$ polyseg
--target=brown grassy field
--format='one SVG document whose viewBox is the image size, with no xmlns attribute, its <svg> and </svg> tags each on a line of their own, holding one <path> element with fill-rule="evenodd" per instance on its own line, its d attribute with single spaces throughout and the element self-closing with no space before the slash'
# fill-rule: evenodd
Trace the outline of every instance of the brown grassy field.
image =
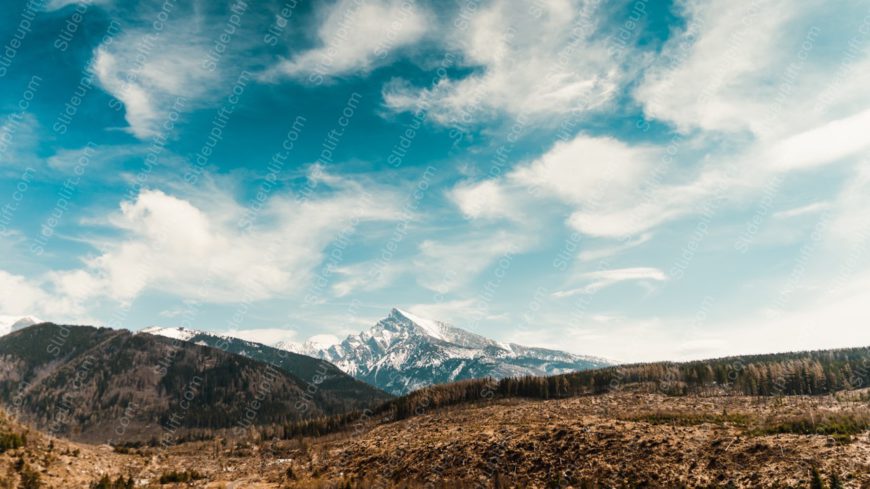
<svg viewBox="0 0 870 489">
<path fill-rule="evenodd" d="M 430 411 L 421 406 L 420 415 L 398 422 L 378 423 L 323 437 L 282 441 L 260 440 L 217 440 L 183 444 L 167 450 L 146 447 L 119 454 L 110 447 L 75 444 L 30 433 L 25 446 L 7 449 L 0 457 L 0 487 L 18 487 L 22 469 L 36 472 L 44 487 L 88 487 L 103 475 L 132 477 L 136 487 L 268 488 L 365 487 L 782 487 L 810 488 L 814 469 L 826 487 L 832 487 L 870 488 L 870 409 L 865 391 L 818 397 L 753 398 L 747 397 L 670 397 L 661 395 L 622 393 L 548 401 L 502 401 Z M 23 431 L 22 427 L 12 424 L 4 432 Z"/>
</svg>

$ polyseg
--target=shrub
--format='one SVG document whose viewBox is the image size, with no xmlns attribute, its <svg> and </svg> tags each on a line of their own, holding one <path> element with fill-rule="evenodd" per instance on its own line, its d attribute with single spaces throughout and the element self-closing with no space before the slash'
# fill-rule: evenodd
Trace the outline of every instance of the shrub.
<svg viewBox="0 0 870 489">
<path fill-rule="evenodd" d="M 16 449 L 25 445 L 26 443 L 26 437 L 15 433 L 0 433 L 0 454 L 1 454 L 8 450 L 12 449 Z"/>
<path fill-rule="evenodd" d="M 42 485 L 41 479 L 39 473 L 34 470 L 25 462 L 21 458 L 16 465 L 16 468 L 19 472 L 20 478 L 19 489 L 40 489 Z"/>
<path fill-rule="evenodd" d="M 132 477 L 129 477 L 125 480 L 120 474 L 114 482 L 110 479 L 108 475 L 103 475 L 103 477 L 98 481 L 91 484 L 89 489 L 133 489 L 134 483 Z"/>
<path fill-rule="evenodd" d="M 204 478 L 203 475 L 194 470 L 190 471 L 185 470 L 181 472 L 173 471 L 162 474 L 159 480 L 160 484 L 177 483 L 185 483 Z"/>
</svg>

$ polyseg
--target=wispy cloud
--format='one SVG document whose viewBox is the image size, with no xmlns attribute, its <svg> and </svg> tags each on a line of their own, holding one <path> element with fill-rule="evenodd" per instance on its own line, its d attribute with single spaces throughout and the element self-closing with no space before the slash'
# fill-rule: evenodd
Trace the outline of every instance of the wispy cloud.
<svg viewBox="0 0 870 489">
<path fill-rule="evenodd" d="M 787 219 L 814 213 L 830 208 L 830 204 L 826 202 L 817 202 L 798 207 L 781 211 L 774 213 L 772 217 L 778 219 Z"/>
<path fill-rule="evenodd" d="M 321 21 L 316 34 L 317 46 L 305 51 L 294 53 L 289 59 L 285 59 L 270 67 L 264 74 L 264 78 L 275 80 L 284 77 L 296 77 L 308 83 L 319 84 L 331 77 L 357 73 L 365 74 L 386 61 L 393 51 L 419 41 L 431 27 L 430 13 L 414 1 L 384 0 L 372 0 L 365 2 L 354 0 L 341 0 L 329 5 L 324 4 L 320 13 Z"/>
<path fill-rule="evenodd" d="M 84 5 L 88 6 L 93 5 L 103 5 L 111 3 L 113 1 L 111 0 L 50 0 L 45 5 L 45 11 L 51 11 L 60 10 L 71 5 Z"/>
<path fill-rule="evenodd" d="M 280 342 L 299 342 L 298 334 L 295 330 L 280 328 L 256 328 L 252 329 L 237 329 L 227 330 L 224 334 L 234 337 L 249 341 L 270 345 Z"/>
<path fill-rule="evenodd" d="M 578 254 L 578 258 L 583 261 L 588 261 L 599 260 L 616 255 L 636 247 L 640 246 L 649 241 L 652 237 L 652 233 L 645 233 L 635 238 L 629 239 L 616 245 L 607 245 L 594 248 L 585 249 Z"/>
<path fill-rule="evenodd" d="M 428 239 L 419 244 L 419 254 L 412 260 L 418 283 L 426 288 L 440 293 L 455 292 L 460 288 L 466 286 L 487 268 L 500 259 L 510 262 L 517 254 L 527 249 L 535 243 L 533 237 L 502 230 L 493 233 L 476 231 L 441 239 Z"/>
<path fill-rule="evenodd" d="M 535 3 L 506 1 L 489 3 L 479 8 L 463 6 L 456 12 L 440 42 L 449 53 L 456 53 L 464 66 L 475 69 L 475 73 L 461 78 L 445 77 L 432 86 L 417 86 L 406 80 L 397 79 L 383 88 L 386 106 L 395 111 L 412 111 L 422 104 L 428 106 L 432 120 L 447 125 L 465 124 L 469 121 L 483 121 L 502 114 L 535 118 L 536 122 L 551 122 L 544 119 L 552 115 L 581 114 L 604 107 L 615 97 L 624 75 L 624 51 L 611 49 L 609 37 L 597 35 L 601 16 L 593 2 L 554 1 Z"/>
<path fill-rule="evenodd" d="M 605 270 L 583 273 L 576 278 L 589 283 L 581 287 L 558 291 L 553 293 L 553 296 L 557 298 L 564 298 L 573 296 L 579 294 L 590 294 L 615 284 L 628 281 L 633 282 L 660 282 L 668 279 L 667 275 L 662 271 L 656 268 L 648 267 L 637 267 L 633 268 L 626 268 Z"/>
<path fill-rule="evenodd" d="M 164 132 L 161 127 L 167 119 L 170 109 L 179 97 L 190 104 L 216 86 L 216 76 L 204 68 L 202 62 L 207 53 L 200 39 L 180 33 L 165 33 L 160 37 L 153 37 L 153 33 L 146 31 L 131 31 L 109 44 L 98 48 L 93 63 L 93 69 L 100 85 L 122 103 L 130 132 L 138 138 L 143 139 L 156 136 Z M 162 46 L 171 42 L 171 48 L 167 49 Z"/>
</svg>

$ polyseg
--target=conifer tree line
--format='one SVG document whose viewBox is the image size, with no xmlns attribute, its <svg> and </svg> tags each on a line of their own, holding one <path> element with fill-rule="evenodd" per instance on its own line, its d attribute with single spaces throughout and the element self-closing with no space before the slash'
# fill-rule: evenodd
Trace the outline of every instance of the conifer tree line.
<svg viewBox="0 0 870 489">
<path fill-rule="evenodd" d="M 468 380 L 420 389 L 405 396 L 388 401 L 371 410 L 334 416 L 322 416 L 284 425 L 283 437 L 315 436 L 346 429 L 358 429 L 376 420 L 400 420 L 438 408 L 466 403 L 511 398 L 555 399 L 620 391 L 682 395 L 739 395 L 758 396 L 823 395 L 840 391 L 870 387 L 870 347 L 858 348 L 731 357 L 682 363 L 662 362 L 624 365 L 544 377 L 525 376 L 496 380 L 491 378 Z"/>
</svg>

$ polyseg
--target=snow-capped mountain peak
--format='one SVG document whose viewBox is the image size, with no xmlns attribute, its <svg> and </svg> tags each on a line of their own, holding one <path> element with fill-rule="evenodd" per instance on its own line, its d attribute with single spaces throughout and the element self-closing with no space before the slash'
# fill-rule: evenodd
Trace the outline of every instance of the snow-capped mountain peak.
<svg viewBox="0 0 870 489">
<path fill-rule="evenodd" d="M 394 308 L 386 320 L 394 319 L 402 322 L 406 321 L 418 331 L 423 334 L 442 341 L 449 341 L 446 332 L 448 326 L 441 322 L 420 317 L 409 312 L 400 309 Z"/>
<path fill-rule="evenodd" d="M 608 361 L 599 358 L 582 356 L 560 351 L 503 343 L 440 321 L 426 318 L 406 310 L 396 308 L 370 328 L 357 334 L 352 334 L 339 343 L 331 335 L 317 335 L 303 343 L 285 342 L 273 343 L 272 347 L 329 361 L 349 375 L 394 394 L 403 394 L 429 385 L 473 378 L 536 375 L 550 375 L 609 365 Z M 227 339 L 232 337 L 185 328 L 151 327 L 139 331 L 182 340 L 206 344 L 211 340 L 202 335 Z M 263 346 L 247 340 L 236 339 L 243 353 Z"/>
<path fill-rule="evenodd" d="M 391 310 L 388 316 L 366 331 L 348 337 L 340 343 L 318 351 L 305 350 L 304 354 L 318 356 L 333 363 L 346 372 L 360 379 L 394 394 L 403 394 L 428 385 L 472 378 L 532 375 L 548 375 L 608 365 L 606 360 L 576 355 L 570 353 L 499 342 L 440 321 L 426 318 L 408 311 L 396 308 Z"/>
</svg>

